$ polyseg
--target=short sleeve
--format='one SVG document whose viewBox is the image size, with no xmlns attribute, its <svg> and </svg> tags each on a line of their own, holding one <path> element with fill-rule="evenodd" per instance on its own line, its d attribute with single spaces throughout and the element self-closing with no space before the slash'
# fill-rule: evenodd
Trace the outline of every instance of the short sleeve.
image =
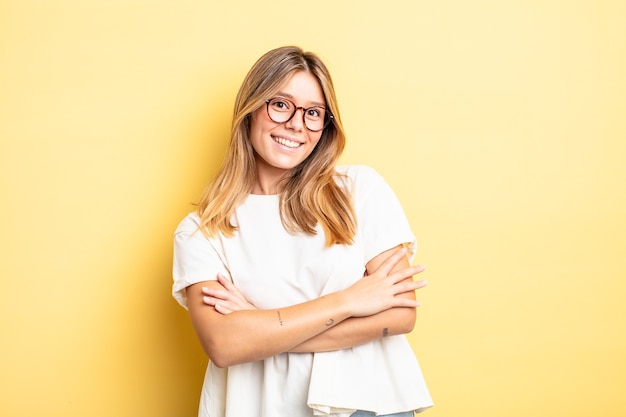
<svg viewBox="0 0 626 417">
<path fill-rule="evenodd" d="M 364 255 L 366 263 L 379 254 L 401 244 L 406 244 L 408 258 L 412 261 L 417 249 L 417 243 L 403 209 L 395 193 L 381 175 L 376 172 L 373 168 L 365 166 L 351 166 L 348 171 L 348 176 L 353 179 L 353 195 L 358 225 L 358 235 L 362 242 L 364 249 Z"/>
<path fill-rule="evenodd" d="M 221 273 L 228 276 L 225 266 L 215 246 L 199 229 L 199 220 L 196 214 L 192 213 L 182 220 L 174 234 L 173 284 L 172 295 L 180 305 L 187 309 L 186 288 L 191 285 L 203 281 L 216 280 L 217 274 Z"/>
</svg>

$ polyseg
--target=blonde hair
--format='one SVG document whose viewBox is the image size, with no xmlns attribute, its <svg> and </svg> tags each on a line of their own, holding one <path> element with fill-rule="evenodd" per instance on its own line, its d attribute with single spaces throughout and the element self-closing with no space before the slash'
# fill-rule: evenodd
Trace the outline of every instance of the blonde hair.
<svg viewBox="0 0 626 417">
<path fill-rule="evenodd" d="M 326 106 L 334 117 L 324 130 L 316 147 L 304 161 L 294 168 L 283 184 L 279 194 L 281 219 L 285 228 L 292 233 L 303 232 L 310 235 L 316 234 L 316 225 L 320 224 L 325 234 L 326 246 L 334 244 L 351 244 L 356 232 L 356 220 L 350 196 L 337 182 L 339 174 L 335 170 L 335 165 L 345 146 L 345 138 L 333 85 L 329 72 L 318 56 L 310 52 L 304 52 L 300 47 L 288 46 L 272 50 L 263 55 L 252 67 L 243 81 L 236 98 L 233 115 L 230 140 L 225 158 L 216 176 L 206 189 L 197 205 L 197 212 L 200 218 L 200 228 L 207 237 L 214 236 L 220 232 L 229 237 L 238 229 L 230 221 L 236 209 L 251 192 L 256 180 L 256 165 L 255 154 L 250 139 L 250 128 L 251 114 L 260 107 L 297 71 L 307 71 L 318 79 L 326 101 Z"/>
</svg>

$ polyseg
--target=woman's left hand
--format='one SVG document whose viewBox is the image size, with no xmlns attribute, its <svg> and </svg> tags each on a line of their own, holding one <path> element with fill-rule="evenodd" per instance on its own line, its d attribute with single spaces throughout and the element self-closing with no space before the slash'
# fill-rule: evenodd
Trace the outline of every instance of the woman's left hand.
<svg viewBox="0 0 626 417">
<path fill-rule="evenodd" d="M 221 274 L 217 274 L 217 280 L 223 288 L 223 290 L 219 290 L 202 287 L 203 298 L 203 302 L 208 305 L 211 306 L 218 312 L 225 315 L 236 311 L 245 310 L 256 310 L 257 308 L 249 302 L 237 288 L 233 285 L 234 284 Z"/>
</svg>

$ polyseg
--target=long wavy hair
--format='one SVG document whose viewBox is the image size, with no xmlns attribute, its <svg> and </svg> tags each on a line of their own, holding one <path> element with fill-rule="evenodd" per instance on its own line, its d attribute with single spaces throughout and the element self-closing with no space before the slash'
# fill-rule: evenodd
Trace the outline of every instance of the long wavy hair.
<svg viewBox="0 0 626 417">
<path fill-rule="evenodd" d="M 257 176 L 255 154 L 250 138 L 251 114 L 266 103 L 296 71 L 306 71 L 316 77 L 324 94 L 327 108 L 334 117 L 322 133 L 321 137 L 312 153 L 289 173 L 281 185 L 279 195 L 281 220 L 285 228 L 292 233 L 316 234 L 316 226 L 320 224 L 325 234 L 326 247 L 335 244 L 352 244 L 356 231 L 356 220 L 350 194 L 340 184 L 340 176 L 334 169 L 345 146 L 345 137 L 334 89 L 329 71 L 318 56 L 293 45 L 272 50 L 264 54 L 252 67 L 245 78 L 237 95 L 234 108 L 230 140 L 222 166 L 199 200 L 197 207 L 202 232 L 209 237 L 222 233 L 226 236 L 232 236 L 238 228 L 230 222 L 236 209 L 252 191 Z"/>
</svg>

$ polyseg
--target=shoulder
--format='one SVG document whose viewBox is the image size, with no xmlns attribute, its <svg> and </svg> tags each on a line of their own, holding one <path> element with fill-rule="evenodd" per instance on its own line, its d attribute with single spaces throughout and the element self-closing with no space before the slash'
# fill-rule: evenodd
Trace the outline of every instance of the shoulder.
<svg viewBox="0 0 626 417">
<path fill-rule="evenodd" d="M 182 220 L 178 225 L 175 231 L 175 235 L 186 234 L 192 234 L 199 230 L 200 219 L 196 212 L 192 212 L 185 216 Z"/>
<path fill-rule="evenodd" d="M 350 183 L 357 185 L 365 183 L 377 182 L 384 181 L 381 175 L 372 167 L 365 165 L 344 165 L 336 167 L 336 172 L 349 180 Z"/>
<path fill-rule="evenodd" d="M 383 177 L 372 167 L 365 165 L 344 165 L 336 167 L 336 171 L 340 176 L 340 180 L 349 191 L 353 193 L 361 191 L 363 192 L 367 190 L 374 191 L 378 190 L 381 187 L 386 188 L 387 184 Z"/>
<path fill-rule="evenodd" d="M 342 165 L 336 167 L 336 172 L 343 175 L 356 180 L 357 179 L 369 178 L 380 177 L 380 174 L 372 167 L 365 165 Z"/>
</svg>

